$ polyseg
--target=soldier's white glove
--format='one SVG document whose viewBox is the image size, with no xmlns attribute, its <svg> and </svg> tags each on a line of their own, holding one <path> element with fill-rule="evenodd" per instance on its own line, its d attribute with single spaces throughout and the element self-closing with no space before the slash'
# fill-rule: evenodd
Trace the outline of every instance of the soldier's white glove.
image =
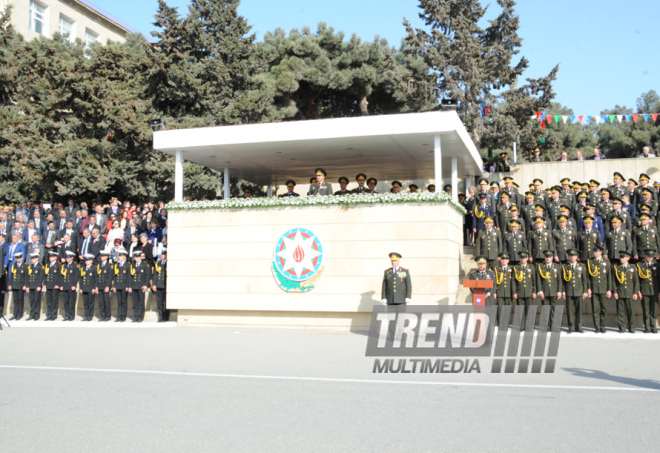
<svg viewBox="0 0 660 453">
<path fill-rule="evenodd" d="M 387 304 L 387 299 L 382 299 L 382 301 L 380 301 L 384 304 Z"/>
<path fill-rule="evenodd" d="M 411 299 L 409 298 L 405 298 L 405 302 L 407 303 L 411 303 Z"/>
</svg>

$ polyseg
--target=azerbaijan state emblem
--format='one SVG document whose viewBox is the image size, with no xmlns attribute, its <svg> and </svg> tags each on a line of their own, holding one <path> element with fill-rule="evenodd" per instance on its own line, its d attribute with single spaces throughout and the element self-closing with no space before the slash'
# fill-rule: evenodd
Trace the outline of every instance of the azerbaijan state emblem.
<svg viewBox="0 0 660 453">
<path fill-rule="evenodd" d="M 323 262 L 324 256 L 321 242 L 318 237 L 308 230 L 300 228 L 295 228 L 288 231 L 281 236 L 276 245 L 272 264 L 272 268 L 275 279 L 282 290 L 289 292 L 307 292 L 312 290 L 315 284 L 321 276 L 324 269 Z"/>
</svg>

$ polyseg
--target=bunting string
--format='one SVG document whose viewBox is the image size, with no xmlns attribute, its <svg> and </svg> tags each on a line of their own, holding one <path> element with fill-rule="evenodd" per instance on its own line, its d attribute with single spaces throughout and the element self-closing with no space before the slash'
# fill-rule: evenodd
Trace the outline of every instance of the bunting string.
<svg viewBox="0 0 660 453">
<path fill-rule="evenodd" d="M 539 120 L 540 125 L 544 128 L 546 124 L 559 123 L 560 121 L 563 123 L 587 125 L 591 124 L 593 120 L 597 124 L 613 123 L 617 122 L 621 123 L 626 122 L 628 123 L 632 121 L 635 123 L 642 120 L 646 122 L 656 122 L 658 118 L 659 113 L 641 114 L 633 114 L 593 115 L 554 115 L 541 111 L 529 118 Z"/>
</svg>

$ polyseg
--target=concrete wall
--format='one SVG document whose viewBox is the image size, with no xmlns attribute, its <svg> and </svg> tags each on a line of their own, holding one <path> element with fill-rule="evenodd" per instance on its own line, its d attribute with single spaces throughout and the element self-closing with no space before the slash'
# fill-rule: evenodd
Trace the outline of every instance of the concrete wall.
<svg viewBox="0 0 660 453">
<path fill-rule="evenodd" d="M 75 38 L 79 38 L 85 43 L 86 28 L 98 35 L 97 41 L 105 45 L 108 40 L 120 42 L 125 42 L 126 31 L 101 15 L 73 0 L 38 0 L 38 2 L 47 7 L 47 28 L 45 36 L 51 39 L 54 33 L 59 32 L 59 25 L 60 15 L 63 15 L 74 22 Z M 11 21 L 14 28 L 28 41 L 41 36 L 29 28 L 29 18 L 30 0 L 2 0 L 4 4 L 9 4 L 13 6 Z"/>
<path fill-rule="evenodd" d="M 380 304 L 383 271 L 390 266 L 388 254 L 395 250 L 403 255 L 402 266 L 409 269 L 413 280 L 413 304 L 453 304 L 459 283 L 459 258 L 462 251 L 462 214 L 450 205 L 421 205 L 403 204 L 360 207 L 313 207 L 225 211 L 207 211 L 171 212 L 169 222 L 168 308 L 179 309 L 178 321 L 183 324 L 239 324 L 281 326 L 367 327 L 373 304 Z M 271 269 L 275 246 L 281 235 L 293 228 L 310 229 L 323 242 L 325 270 L 312 292 L 292 293 L 283 291 L 277 284 Z"/>
</svg>

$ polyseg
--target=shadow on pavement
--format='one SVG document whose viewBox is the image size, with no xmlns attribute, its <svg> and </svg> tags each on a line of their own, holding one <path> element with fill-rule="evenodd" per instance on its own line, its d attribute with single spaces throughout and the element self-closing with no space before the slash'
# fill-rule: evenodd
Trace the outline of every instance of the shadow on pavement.
<svg viewBox="0 0 660 453">
<path fill-rule="evenodd" d="M 561 368 L 564 370 L 571 373 L 575 376 L 587 378 L 591 378 L 614 382 L 621 384 L 632 386 L 660 391 L 660 382 L 654 380 L 638 379 L 612 375 L 602 371 L 589 369 L 573 368 Z"/>
</svg>

